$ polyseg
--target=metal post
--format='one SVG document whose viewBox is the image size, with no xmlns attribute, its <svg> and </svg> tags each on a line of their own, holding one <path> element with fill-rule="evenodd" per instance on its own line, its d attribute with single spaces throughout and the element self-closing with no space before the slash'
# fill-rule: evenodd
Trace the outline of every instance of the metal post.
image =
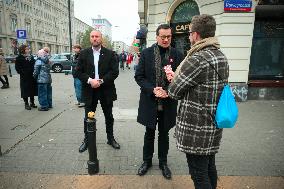
<svg viewBox="0 0 284 189">
<path fill-rule="evenodd" d="M 88 173 L 91 175 L 95 174 L 99 172 L 99 161 L 97 158 L 96 138 L 96 119 L 94 118 L 95 114 L 94 112 L 89 112 L 88 115 L 88 119 L 86 120 L 87 126 L 88 147 L 89 157 L 89 161 L 87 162 L 88 166 Z"/>
<path fill-rule="evenodd" d="M 72 55 L 72 39 L 71 32 L 72 34 L 71 29 L 72 29 L 71 26 L 71 4 L 70 0 L 68 0 L 68 10 L 69 24 L 69 36 L 70 48 L 70 52 Z"/>
</svg>

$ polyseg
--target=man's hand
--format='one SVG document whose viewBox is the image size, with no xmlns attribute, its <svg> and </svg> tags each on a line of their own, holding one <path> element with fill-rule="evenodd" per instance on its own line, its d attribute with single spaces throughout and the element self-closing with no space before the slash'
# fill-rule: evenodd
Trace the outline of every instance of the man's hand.
<svg viewBox="0 0 284 189">
<path fill-rule="evenodd" d="M 167 98 L 168 96 L 167 92 L 165 92 L 167 91 L 161 88 L 163 87 L 155 87 L 153 91 L 153 93 L 154 93 L 156 97 L 161 98 Z"/>
<path fill-rule="evenodd" d="M 96 88 L 100 87 L 100 81 L 97 79 L 92 79 L 89 81 L 89 85 L 90 84 L 92 88 Z"/>
<path fill-rule="evenodd" d="M 164 66 L 164 70 L 166 74 L 166 76 L 169 82 L 171 82 L 174 77 L 174 72 L 172 70 L 171 65 L 166 65 L 168 66 Z"/>
</svg>

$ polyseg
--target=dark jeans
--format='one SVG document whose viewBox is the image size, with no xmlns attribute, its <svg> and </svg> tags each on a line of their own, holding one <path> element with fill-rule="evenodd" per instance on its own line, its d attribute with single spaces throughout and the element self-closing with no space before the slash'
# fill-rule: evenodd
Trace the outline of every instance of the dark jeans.
<svg viewBox="0 0 284 189">
<path fill-rule="evenodd" d="M 41 107 L 42 108 L 51 108 L 52 106 L 52 88 L 50 83 L 38 83 L 38 100 Z"/>
<path fill-rule="evenodd" d="M 195 189 L 216 189 L 217 185 L 217 172 L 215 164 L 215 155 L 200 155 L 186 154 L 189 170 L 189 174 L 191 174 L 191 177 L 194 183 Z"/>
<path fill-rule="evenodd" d="M 161 110 L 161 112 L 158 112 L 158 116 L 157 120 L 158 124 L 158 154 L 159 164 L 166 164 L 167 162 L 167 158 L 169 147 L 169 130 L 164 128 L 164 121 L 163 123 L 164 118 L 164 114 Z M 146 131 L 144 137 L 143 156 L 143 161 L 146 162 L 152 162 L 153 155 L 154 151 L 155 129 L 153 129 L 146 127 Z"/>
<path fill-rule="evenodd" d="M 113 128 L 114 120 L 112 112 L 113 103 L 112 101 L 108 101 L 103 98 L 100 98 L 100 103 L 105 117 L 105 121 L 106 127 L 107 138 L 109 141 L 113 139 L 114 139 L 113 132 Z M 95 112 L 98 103 L 98 99 L 94 99 L 92 105 L 85 105 L 85 120 L 87 117 L 88 112 L 92 111 Z M 86 126 L 84 126 L 84 132 L 86 135 Z"/>
</svg>

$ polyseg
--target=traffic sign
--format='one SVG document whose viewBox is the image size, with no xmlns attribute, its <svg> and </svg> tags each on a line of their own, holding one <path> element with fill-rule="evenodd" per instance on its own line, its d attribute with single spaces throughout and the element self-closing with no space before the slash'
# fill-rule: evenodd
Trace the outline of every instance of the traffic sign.
<svg viewBox="0 0 284 189">
<path fill-rule="evenodd" d="M 17 30 L 17 39 L 26 39 L 27 38 L 26 31 L 27 30 Z"/>
</svg>

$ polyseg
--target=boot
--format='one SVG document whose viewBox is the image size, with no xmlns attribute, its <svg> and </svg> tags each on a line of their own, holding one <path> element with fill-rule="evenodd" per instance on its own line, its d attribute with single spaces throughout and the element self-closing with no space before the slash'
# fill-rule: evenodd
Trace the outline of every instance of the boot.
<svg viewBox="0 0 284 189">
<path fill-rule="evenodd" d="M 87 136 L 86 135 L 80 147 L 79 148 L 79 152 L 82 153 L 87 150 L 88 144 Z"/>
<path fill-rule="evenodd" d="M 87 150 L 88 145 L 87 130 L 87 123 L 84 119 L 84 133 L 85 137 L 80 147 L 79 148 L 79 152 L 82 153 Z"/>
<path fill-rule="evenodd" d="M 3 89 L 9 88 L 9 85 L 8 84 L 5 84 L 0 88 Z"/>
<path fill-rule="evenodd" d="M 31 108 L 29 104 L 27 103 L 25 103 L 25 109 L 27 110 L 31 110 Z"/>
</svg>

